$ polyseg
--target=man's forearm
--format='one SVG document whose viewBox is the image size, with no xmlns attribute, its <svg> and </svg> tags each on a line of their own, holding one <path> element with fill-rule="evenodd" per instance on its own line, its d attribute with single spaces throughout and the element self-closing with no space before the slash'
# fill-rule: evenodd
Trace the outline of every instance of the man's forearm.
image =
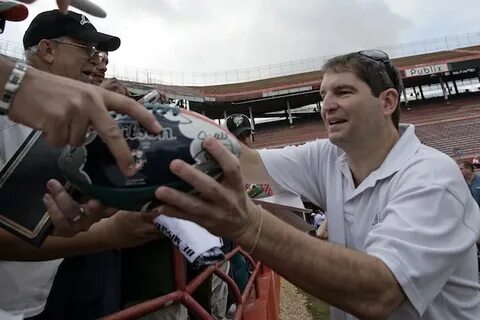
<svg viewBox="0 0 480 320">
<path fill-rule="evenodd" d="M 0 260 L 29 261 L 37 261 L 48 260 L 102 251 L 117 248 L 114 244 L 106 240 L 105 234 L 102 230 L 105 221 L 102 220 L 91 227 L 88 231 L 80 233 L 73 237 L 69 238 L 53 236 L 48 236 L 43 244 L 41 248 L 37 248 L 5 230 L 0 228 Z"/>
<path fill-rule="evenodd" d="M 241 143 L 241 153 L 239 158 L 242 171 L 246 183 L 261 183 L 272 184 L 273 182 L 269 175 L 257 150 L 251 149 Z"/>
<path fill-rule="evenodd" d="M 254 255 L 288 280 L 304 290 L 325 301 L 361 318 L 367 318 L 387 315 L 392 311 L 405 299 L 403 292 L 394 277 L 384 263 L 378 258 L 317 239 L 299 231 L 281 221 L 269 213 L 264 212 L 262 230 L 255 250 Z M 253 234 L 243 237 L 245 243 L 239 243 L 249 249 L 257 234 Z"/>
</svg>

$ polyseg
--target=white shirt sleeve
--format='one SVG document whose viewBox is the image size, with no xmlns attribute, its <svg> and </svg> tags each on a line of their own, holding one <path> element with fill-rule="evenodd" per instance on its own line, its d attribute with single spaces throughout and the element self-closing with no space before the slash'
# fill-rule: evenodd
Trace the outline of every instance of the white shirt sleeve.
<svg viewBox="0 0 480 320">
<path fill-rule="evenodd" d="M 460 261 L 465 261 L 465 255 L 471 254 L 472 243 L 476 242 L 479 219 L 478 209 L 473 207 L 475 202 L 463 199 L 453 192 L 445 185 L 434 185 L 426 183 L 399 188 L 382 213 L 383 220 L 373 227 L 365 241 L 366 252 L 381 259 L 389 268 L 394 275 L 412 304 L 421 316 L 441 290 L 457 268 Z"/>
<path fill-rule="evenodd" d="M 327 140 L 316 140 L 300 146 L 288 146 L 281 149 L 269 149 L 259 150 L 263 163 L 269 175 L 280 187 L 305 198 L 318 206 L 325 208 L 323 185 L 320 172 L 322 163 L 321 159 L 327 146 Z"/>
<path fill-rule="evenodd" d="M 23 314 L 15 315 L 13 315 L 4 311 L 0 309 L 0 320 L 20 320 L 24 319 Z"/>
<path fill-rule="evenodd" d="M 31 133 L 32 129 L 22 125 L 15 123 L 11 121 L 5 116 L 0 116 L 0 170 L 4 165 L 9 160 L 22 144 L 28 136 Z"/>
</svg>

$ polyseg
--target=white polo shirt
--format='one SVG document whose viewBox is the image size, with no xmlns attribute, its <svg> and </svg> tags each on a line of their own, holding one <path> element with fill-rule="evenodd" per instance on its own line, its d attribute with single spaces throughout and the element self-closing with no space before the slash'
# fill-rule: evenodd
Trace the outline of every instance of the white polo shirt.
<svg viewBox="0 0 480 320">
<path fill-rule="evenodd" d="M 27 318 L 39 314 L 43 311 L 57 271 L 62 259 L 48 261 L 34 262 L 0 261 L 0 308 L 12 314 L 24 314 Z M 0 116 L 0 168 L 5 164 L 20 146 L 30 133 L 32 129 L 8 120 L 5 116 Z"/>
<path fill-rule="evenodd" d="M 261 150 L 260 155 L 270 176 L 282 187 L 304 197 L 328 212 L 328 228 L 330 241 L 380 258 L 390 269 L 403 289 L 408 299 L 392 313 L 389 319 L 426 319 L 431 320 L 480 319 L 480 287 L 478 283 L 478 268 L 475 243 L 480 234 L 480 211 L 472 197 L 456 163 L 446 155 L 421 143 L 415 135 L 413 126 L 400 125 L 401 137 L 380 167 L 372 173 L 356 188 L 347 162 L 345 153 L 327 140 L 317 140 L 298 147 L 289 147 L 273 150 Z M 332 312 L 332 319 L 354 319 L 356 318 L 335 308 Z"/>
</svg>

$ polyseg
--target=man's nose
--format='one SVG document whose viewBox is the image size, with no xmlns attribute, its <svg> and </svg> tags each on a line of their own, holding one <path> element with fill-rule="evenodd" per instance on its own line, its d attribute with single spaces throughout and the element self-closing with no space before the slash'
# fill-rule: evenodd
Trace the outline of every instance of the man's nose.
<svg viewBox="0 0 480 320">
<path fill-rule="evenodd" d="M 94 66 L 94 68 L 95 72 L 99 72 L 104 73 L 107 71 L 107 65 L 104 60 L 96 58 L 97 59 L 93 59 L 90 61 Z"/>
<path fill-rule="evenodd" d="M 322 109 L 326 112 L 331 111 L 329 110 L 334 110 L 338 107 L 336 99 L 329 93 L 328 93 L 323 97 L 322 102 Z"/>
</svg>

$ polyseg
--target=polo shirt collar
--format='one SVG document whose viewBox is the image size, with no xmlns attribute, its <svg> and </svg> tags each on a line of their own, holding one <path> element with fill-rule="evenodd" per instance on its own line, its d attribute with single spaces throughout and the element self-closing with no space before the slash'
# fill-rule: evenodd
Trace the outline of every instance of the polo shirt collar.
<svg viewBox="0 0 480 320">
<path fill-rule="evenodd" d="M 353 196 L 354 196 L 375 185 L 378 180 L 385 179 L 393 175 L 400 170 L 411 157 L 417 152 L 421 145 L 420 141 L 415 134 L 415 129 L 413 125 L 400 124 L 399 129 L 400 137 L 399 139 L 391 150 L 382 164 L 378 169 L 374 171 L 355 189 Z M 345 152 L 342 152 L 336 161 L 338 167 L 345 177 L 353 184 L 353 180 Z"/>
</svg>

